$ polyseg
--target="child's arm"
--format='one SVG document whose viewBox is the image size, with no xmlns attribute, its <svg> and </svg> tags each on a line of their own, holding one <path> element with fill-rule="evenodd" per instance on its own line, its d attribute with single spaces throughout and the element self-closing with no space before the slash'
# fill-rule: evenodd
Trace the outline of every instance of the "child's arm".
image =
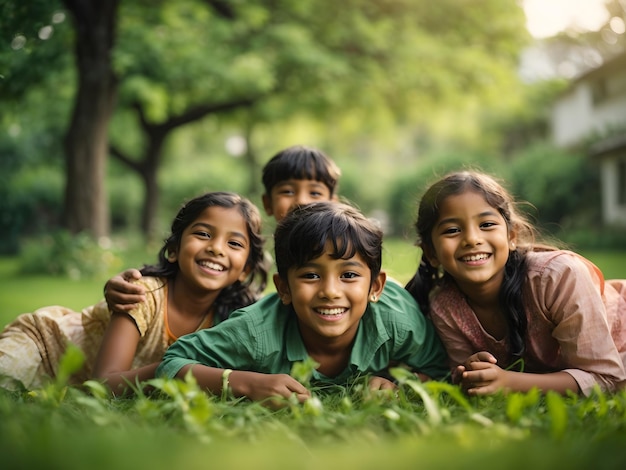
<svg viewBox="0 0 626 470">
<path fill-rule="evenodd" d="M 129 269 L 108 280 L 105 285 L 104 290 L 104 296 L 110 311 L 121 313 L 128 312 L 145 300 L 145 290 L 143 286 L 134 282 L 142 277 L 141 273 L 136 269 Z"/>
<path fill-rule="evenodd" d="M 153 378 L 158 363 L 151 364 L 140 368 L 131 370 L 133 361 L 140 335 L 134 320 L 127 315 L 114 313 L 102 341 L 96 360 L 93 373 L 94 378 L 103 379 L 115 395 L 122 395 L 129 391 L 129 383 L 133 384 Z"/>
<path fill-rule="evenodd" d="M 181 368 L 175 377 L 183 379 L 190 369 L 193 375 L 200 386 L 214 394 L 221 394 L 223 390 L 223 385 L 227 384 L 235 397 L 246 397 L 255 401 L 263 401 L 273 408 L 284 406 L 286 402 L 274 399 L 277 397 L 288 399 L 294 394 L 300 404 L 310 397 L 310 391 L 294 378 L 286 374 L 269 374 L 238 370 L 228 371 L 228 369 L 221 369 L 198 364 L 191 364 Z"/>
<path fill-rule="evenodd" d="M 457 367 L 453 376 L 455 383 L 459 383 L 464 391 L 471 395 L 490 395 L 499 391 L 510 392 L 527 392 L 533 388 L 537 388 L 544 392 L 549 390 L 564 394 L 569 391 L 579 394 L 580 390 L 577 382 L 572 375 L 563 371 L 541 374 L 520 372 L 505 370 L 496 365 L 496 359 L 487 352 L 480 352 L 471 356 L 464 364 Z"/>
</svg>

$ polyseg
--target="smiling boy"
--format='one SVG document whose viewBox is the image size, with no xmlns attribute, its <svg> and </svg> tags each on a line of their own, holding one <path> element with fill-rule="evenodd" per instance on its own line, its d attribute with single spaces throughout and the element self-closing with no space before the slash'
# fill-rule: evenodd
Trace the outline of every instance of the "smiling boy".
<svg viewBox="0 0 626 470">
<path fill-rule="evenodd" d="M 371 375 L 369 383 L 371 389 L 393 388 L 394 384 L 379 374 L 392 362 L 402 362 L 414 371 L 439 380 L 447 374 L 447 359 L 443 347 L 430 322 L 421 312 L 409 293 L 395 282 L 386 283 L 386 274 L 382 270 L 382 232 L 356 209 L 345 204 L 322 202 L 295 208 L 279 224 L 275 233 L 275 252 L 277 272 L 274 277 L 277 292 L 266 296 L 255 304 L 232 313 L 228 320 L 214 327 L 181 338 L 168 349 L 156 374 L 181 379 L 190 371 L 201 387 L 217 395 L 227 381 L 234 395 L 257 400 L 295 396 L 302 403 L 311 393 L 289 374 L 293 365 L 310 357 L 319 364 L 313 372 L 312 383 L 346 384 L 356 376 Z"/>
</svg>

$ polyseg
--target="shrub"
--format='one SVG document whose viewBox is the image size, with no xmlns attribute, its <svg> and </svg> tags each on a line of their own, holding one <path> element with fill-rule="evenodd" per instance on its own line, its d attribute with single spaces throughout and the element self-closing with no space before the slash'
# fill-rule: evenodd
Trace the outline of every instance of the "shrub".
<svg viewBox="0 0 626 470">
<path fill-rule="evenodd" d="M 412 172 L 404 172 L 393 184 L 393 188 L 390 192 L 388 209 L 393 233 L 399 236 L 414 236 L 413 226 L 415 222 L 418 204 L 421 197 L 427 187 L 440 177 L 451 171 L 466 169 L 474 169 L 498 175 L 501 171 L 499 162 L 482 155 L 468 155 L 461 152 L 452 154 L 436 155 L 423 162 Z"/>
<path fill-rule="evenodd" d="M 20 273 L 27 274 L 48 274 L 65 276 L 74 279 L 101 276 L 111 272 L 114 266 L 120 266 L 121 262 L 118 256 L 111 251 L 108 239 L 104 239 L 97 242 L 87 234 L 82 233 L 74 236 L 63 230 L 60 230 L 50 235 L 27 241 L 24 245 L 20 259 L 19 268 Z"/>
<path fill-rule="evenodd" d="M 539 143 L 529 147 L 515 156 L 509 168 L 507 180 L 509 189 L 516 198 L 530 202 L 534 208 L 531 213 L 543 229 L 557 236 L 564 234 L 574 229 L 590 230 L 590 228 L 599 226 L 600 191 L 599 171 L 582 152 L 569 152 L 545 143 Z"/>
</svg>

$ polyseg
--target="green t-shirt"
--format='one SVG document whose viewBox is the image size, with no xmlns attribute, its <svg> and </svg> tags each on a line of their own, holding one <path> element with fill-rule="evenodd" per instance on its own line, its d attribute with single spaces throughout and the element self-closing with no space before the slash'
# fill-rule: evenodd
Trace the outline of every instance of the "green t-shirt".
<svg viewBox="0 0 626 470">
<path fill-rule="evenodd" d="M 157 376 L 175 377 L 181 368 L 190 364 L 201 364 L 212 367 L 251 371 L 272 374 L 284 373 L 289 374 L 294 363 L 306 360 L 308 355 L 300 334 L 297 318 L 290 305 L 283 305 L 277 294 L 270 294 L 253 304 L 233 312 L 227 320 L 213 327 L 183 336 L 170 346 L 156 372 Z M 392 360 L 400 362 L 435 379 L 441 379 L 449 372 L 445 350 L 430 321 L 421 312 L 412 296 L 396 282 L 388 281 L 378 302 L 370 303 L 359 324 L 348 365 L 344 371 L 335 377 L 327 377 L 315 370 L 311 382 L 346 384 L 349 379 L 358 375 L 378 372 L 386 369 Z"/>
</svg>

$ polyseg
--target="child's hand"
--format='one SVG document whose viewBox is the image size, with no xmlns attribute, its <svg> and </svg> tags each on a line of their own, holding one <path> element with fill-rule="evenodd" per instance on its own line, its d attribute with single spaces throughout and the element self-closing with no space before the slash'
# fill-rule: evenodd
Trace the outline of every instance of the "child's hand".
<svg viewBox="0 0 626 470">
<path fill-rule="evenodd" d="M 462 365 L 458 365 L 452 373 L 452 381 L 454 384 L 458 384 L 462 382 L 464 372 L 468 370 L 472 370 L 472 364 L 478 362 L 484 362 L 492 364 L 496 364 L 497 362 L 496 358 L 490 353 L 485 351 L 481 351 L 470 356 L 468 358 Z"/>
<path fill-rule="evenodd" d="M 292 377 L 286 374 L 269 374 L 236 370 L 231 373 L 229 377 L 229 383 L 235 396 L 245 396 L 254 401 L 261 401 L 271 408 L 276 409 L 281 408 L 287 405 L 287 401 L 274 399 L 272 398 L 280 397 L 288 399 L 294 394 L 300 404 L 306 401 L 311 395 L 310 391 L 299 382 Z"/>
<path fill-rule="evenodd" d="M 475 362 L 487 362 L 492 364 L 496 364 L 497 362 L 496 358 L 490 353 L 486 351 L 481 351 L 472 355 L 465 361 L 464 366 L 467 368 L 471 368 L 471 364 Z"/>
<path fill-rule="evenodd" d="M 140 272 L 135 269 L 130 269 L 113 277 L 105 284 L 104 293 L 105 299 L 109 308 L 112 312 L 123 313 L 128 312 L 137 306 L 135 305 L 145 300 L 145 290 L 143 286 L 135 284 L 133 281 L 140 279 L 142 277 Z"/>
<path fill-rule="evenodd" d="M 396 385 L 391 381 L 386 378 L 378 376 L 372 376 L 369 380 L 369 390 L 391 390 L 396 388 Z"/>
<path fill-rule="evenodd" d="M 496 360 L 489 352 L 481 352 L 470 356 L 463 366 L 458 366 L 455 372 L 455 376 L 464 391 L 471 395 L 490 395 L 507 388 L 507 380 L 509 373 L 496 365 Z"/>
</svg>

